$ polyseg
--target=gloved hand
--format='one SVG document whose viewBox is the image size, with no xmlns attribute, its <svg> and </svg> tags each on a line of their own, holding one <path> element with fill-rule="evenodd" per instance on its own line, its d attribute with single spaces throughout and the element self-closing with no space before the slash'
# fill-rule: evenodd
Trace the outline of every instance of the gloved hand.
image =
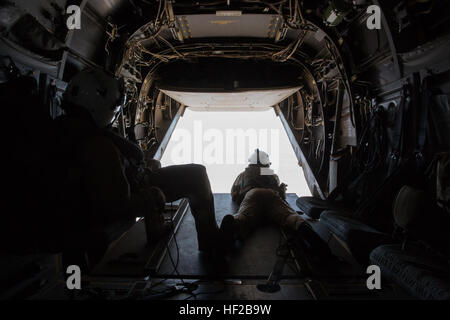
<svg viewBox="0 0 450 320">
<path fill-rule="evenodd" d="M 280 196 L 284 201 L 286 198 L 287 185 L 285 183 L 281 183 L 279 187 L 279 192 Z"/>
<path fill-rule="evenodd" d="M 157 170 L 161 169 L 162 165 L 160 161 L 154 159 L 150 159 L 146 161 L 146 167 L 152 171 L 153 172 L 157 171 Z"/>
</svg>

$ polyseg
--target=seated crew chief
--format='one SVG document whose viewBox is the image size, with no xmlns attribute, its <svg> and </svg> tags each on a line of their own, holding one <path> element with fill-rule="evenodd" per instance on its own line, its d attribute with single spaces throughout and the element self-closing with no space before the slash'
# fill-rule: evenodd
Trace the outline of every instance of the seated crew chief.
<svg viewBox="0 0 450 320">
<path fill-rule="evenodd" d="M 110 130 L 124 101 L 123 83 L 102 71 L 89 70 L 77 74 L 70 82 L 64 95 L 63 104 L 66 114 L 57 120 L 62 135 L 60 139 L 70 163 L 73 172 L 78 172 L 70 183 L 70 190 L 76 190 L 77 195 L 69 209 L 74 216 L 84 215 L 84 217 L 101 223 L 109 220 L 147 216 L 163 209 L 166 202 L 170 202 L 187 197 L 196 223 L 199 250 L 209 253 L 215 249 L 219 232 L 215 217 L 214 202 L 206 169 L 199 165 L 185 165 L 162 168 L 153 171 L 142 169 L 145 160 L 141 148 Z"/>
<path fill-rule="evenodd" d="M 283 228 L 294 232 L 297 238 L 301 238 L 302 242 L 310 251 L 327 256 L 331 255 L 328 245 L 314 232 L 309 224 L 295 211 L 290 206 L 286 201 L 286 184 L 280 184 L 279 178 L 270 168 L 271 163 L 268 154 L 258 149 L 249 157 L 249 166 L 238 176 L 233 185 L 231 190 L 232 200 L 240 205 L 238 212 L 235 216 L 229 215 L 225 216 L 221 225 L 221 231 L 228 240 L 228 242 L 232 242 L 236 239 L 244 240 L 256 229 L 264 223 L 274 223 Z"/>
</svg>

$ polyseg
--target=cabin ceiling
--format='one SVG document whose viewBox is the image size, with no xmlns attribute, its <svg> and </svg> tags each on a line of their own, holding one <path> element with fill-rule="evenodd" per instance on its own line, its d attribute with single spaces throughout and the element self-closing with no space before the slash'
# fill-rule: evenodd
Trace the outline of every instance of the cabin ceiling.
<svg viewBox="0 0 450 320">
<path fill-rule="evenodd" d="M 123 134 L 133 140 L 137 140 L 134 129 L 136 124 L 145 129 L 139 143 L 144 150 L 156 150 L 171 126 L 176 112 L 182 111 L 181 104 L 197 108 L 210 109 L 227 107 L 234 111 L 247 104 L 256 109 L 278 104 L 279 113 L 314 192 L 323 197 L 335 187 L 338 172 L 333 161 L 340 162 L 341 169 L 346 167 L 346 155 L 352 154 L 368 121 L 371 109 L 402 105 L 402 81 L 412 83 L 412 73 L 422 73 L 421 67 L 445 59 L 447 41 L 438 46 L 443 50 L 432 50 L 437 44 L 427 45 L 449 31 L 449 1 L 301 0 L 184 1 L 116 0 L 94 1 L 81 0 L 15 1 L 0 2 L 0 55 L 14 57 L 15 62 L 41 74 L 44 81 L 56 80 L 64 85 L 79 71 L 86 68 L 101 68 L 124 78 L 128 103 L 124 108 Z M 65 9 L 70 5 L 79 5 L 82 10 L 80 30 L 67 31 Z M 371 4 L 379 5 L 383 13 L 382 29 L 376 30 L 367 28 L 367 6 Z M 350 5 L 336 16 L 337 2 Z"/>
<path fill-rule="evenodd" d="M 266 110 L 281 102 L 291 96 L 301 88 L 296 86 L 295 88 L 272 90 L 248 91 L 227 93 L 225 92 L 186 92 L 162 90 L 166 95 L 192 109 L 196 111 L 259 111 Z"/>
</svg>

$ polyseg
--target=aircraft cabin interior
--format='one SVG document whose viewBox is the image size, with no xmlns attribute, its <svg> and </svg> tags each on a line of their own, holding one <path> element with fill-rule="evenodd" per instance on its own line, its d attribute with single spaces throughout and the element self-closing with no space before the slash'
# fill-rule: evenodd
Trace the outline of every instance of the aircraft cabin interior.
<svg viewBox="0 0 450 320">
<path fill-rule="evenodd" d="M 3 204 L 0 237 L 0 300 L 450 300 L 450 1 L 440 0 L 197 0 L 96 0 L 7 0 L 0 3 L 0 103 L 3 114 Z M 282 202 L 290 216 L 309 228 L 306 234 L 316 240 L 326 257 L 307 238 L 280 224 L 264 223 L 243 240 L 233 239 L 232 248 L 225 253 L 214 248 L 206 254 L 199 249 L 202 230 L 207 228 L 196 210 L 213 205 L 215 222 L 221 233 L 223 222 L 242 210 L 231 193 L 232 185 L 224 191 L 192 197 L 205 183 L 204 168 L 194 159 L 182 164 L 193 170 L 176 177 L 160 178 L 167 191 L 148 189 L 161 168 L 150 169 L 151 163 L 159 167 L 185 117 L 220 117 L 221 113 L 237 120 L 249 113 L 244 130 L 251 130 L 262 124 L 257 116 L 268 111 L 286 139 L 296 166 L 286 174 L 293 181 L 304 181 L 306 193 L 288 190 Z M 118 84 L 119 97 L 108 111 L 114 115 L 106 130 L 71 122 L 71 116 L 104 116 L 100 109 L 109 92 L 98 89 L 92 98 L 82 90 Z M 119 205 L 117 189 L 129 195 L 130 204 L 136 193 L 147 212 L 140 216 Z M 125 186 L 106 170 L 115 170 L 114 156 L 120 160 Z M 104 219 L 94 216 L 102 201 L 112 205 L 111 214 Z M 201 238 L 212 249 L 221 241 Z M 264 154 L 257 149 L 257 165 L 262 164 Z M 186 129 L 178 137 L 195 134 Z M 279 155 L 259 147 L 273 158 Z M 183 197 L 173 197 L 183 187 Z M 95 83 L 85 74 L 98 76 Z M 225 145 L 218 151 L 226 158 Z M 101 193 L 92 197 L 91 189 Z"/>
</svg>

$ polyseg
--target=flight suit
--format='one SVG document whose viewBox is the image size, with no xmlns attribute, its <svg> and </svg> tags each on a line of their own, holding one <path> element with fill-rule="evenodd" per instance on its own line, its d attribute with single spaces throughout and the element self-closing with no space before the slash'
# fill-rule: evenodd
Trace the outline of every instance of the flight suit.
<svg viewBox="0 0 450 320">
<path fill-rule="evenodd" d="M 148 191 L 155 187 L 160 189 L 165 197 L 165 202 L 172 202 L 184 198 L 189 200 L 191 211 L 195 219 L 198 235 L 199 250 L 210 251 L 217 244 L 218 228 L 215 218 L 214 201 L 209 181 L 205 167 L 198 165 L 184 165 L 161 168 L 156 167 L 151 170 L 143 168 L 144 156 L 138 147 L 122 137 L 111 132 L 95 129 L 88 121 L 71 117 L 65 117 L 60 120 L 62 126 L 71 132 L 67 136 L 72 136 L 77 142 L 68 142 L 68 149 L 75 151 L 72 158 L 76 158 L 74 164 L 80 168 L 81 198 L 87 201 L 78 201 L 79 205 L 71 208 L 74 215 L 96 220 L 100 224 L 106 221 L 124 218 L 142 217 L 146 215 L 146 211 L 154 212 L 152 201 L 158 200 Z M 74 150 L 73 145 L 81 145 Z M 138 173 L 143 174 L 140 178 Z"/>
<path fill-rule="evenodd" d="M 285 200 L 284 188 L 280 184 L 279 179 L 277 175 L 261 175 L 261 168 L 257 166 L 249 166 L 245 171 L 238 176 L 233 185 L 231 193 L 233 201 L 237 202 L 240 206 L 238 212 L 234 217 L 239 227 L 239 236 L 243 238 L 247 237 L 253 230 L 265 223 L 273 222 L 282 227 L 288 229 L 297 230 L 302 222 L 304 221 L 296 211 L 292 209 Z"/>
</svg>

